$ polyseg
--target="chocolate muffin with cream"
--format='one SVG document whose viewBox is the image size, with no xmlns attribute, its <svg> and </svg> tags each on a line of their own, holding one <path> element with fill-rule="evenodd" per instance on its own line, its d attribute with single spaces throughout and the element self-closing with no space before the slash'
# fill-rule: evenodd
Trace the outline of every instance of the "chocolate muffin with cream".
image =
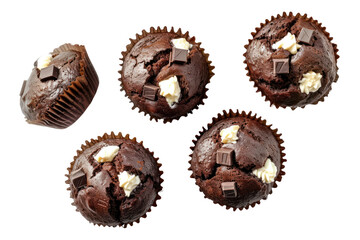
<svg viewBox="0 0 360 240">
<path fill-rule="evenodd" d="M 97 74 L 87 54 L 85 47 L 80 45 L 64 44 L 50 53 L 42 56 L 35 61 L 32 71 L 28 79 L 24 81 L 20 93 L 20 101 L 21 109 L 26 118 L 28 123 L 62 129 L 70 126 L 80 117 L 90 104 L 97 90 L 99 82 Z"/>
<path fill-rule="evenodd" d="M 283 163 L 285 162 L 282 144 L 283 142 L 276 130 L 272 130 L 265 121 L 245 113 L 234 112 L 230 111 L 213 119 L 213 122 L 196 137 L 195 145 L 192 149 L 190 164 L 192 173 L 191 177 L 195 178 L 196 183 L 207 198 L 211 199 L 215 203 L 226 206 L 226 208 L 240 209 L 247 208 L 260 202 L 261 199 L 266 199 L 276 185 L 276 181 L 280 181 L 284 173 L 282 169 L 284 168 Z"/>
<path fill-rule="evenodd" d="M 130 139 L 127 134 L 124 138 L 121 134 L 115 135 L 112 133 L 86 143 L 78 153 L 70 167 L 67 182 L 69 185 L 70 195 L 74 200 L 74 204 L 79 212 L 89 221 L 97 225 L 110 226 L 125 226 L 134 222 L 139 222 L 140 217 L 145 217 L 151 206 L 156 206 L 155 201 L 161 197 L 158 194 L 161 189 L 161 177 L 162 172 L 159 169 L 161 165 L 157 163 L 157 160 L 149 150 L 143 147 L 142 143 L 136 142 L 136 139 Z"/>
<path fill-rule="evenodd" d="M 324 99 L 330 91 L 332 83 L 338 81 L 337 66 L 338 52 L 336 44 L 330 43 L 332 39 L 321 24 L 315 20 L 298 14 L 295 17 L 291 12 L 288 16 L 285 12 L 282 16 L 273 17 L 264 24 L 253 33 L 253 39 L 249 40 L 249 44 L 245 46 L 247 50 L 245 54 L 248 73 L 250 80 L 254 82 L 259 91 L 273 104 L 277 107 L 290 107 L 294 109 L 298 107 L 304 107 L 308 104 L 315 104 Z"/>
<path fill-rule="evenodd" d="M 131 44 L 127 46 L 127 51 L 123 53 L 123 61 L 120 80 L 122 88 L 133 104 L 142 111 L 150 115 L 151 119 L 162 119 L 166 122 L 170 122 L 174 119 L 178 119 L 182 116 L 185 116 L 200 104 L 203 104 L 203 99 L 206 98 L 206 86 L 213 74 L 212 71 L 213 68 L 208 60 L 208 56 L 192 36 L 190 38 L 188 32 L 182 35 L 181 30 L 176 32 L 172 29 L 168 32 L 166 28 L 162 29 L 157 29 L 151 28 L 149 33 L 144 31 L 140 37 L 138 34 L 136 40 L 131 40 Z"/>
</svg>

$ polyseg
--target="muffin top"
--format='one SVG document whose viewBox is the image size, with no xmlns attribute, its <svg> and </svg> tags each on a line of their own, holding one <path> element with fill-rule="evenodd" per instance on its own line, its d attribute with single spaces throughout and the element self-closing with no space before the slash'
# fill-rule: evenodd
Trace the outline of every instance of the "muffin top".
<svg viewBox="0 0 360 240">
<path fill-rule="evenodd" d="M 131 223 L 137 220 L 145 214 L 150 208 L 156 199 L 161 188 L 160 183 L 160 172 L 157 163 L 152 154 L 140 144 L 128 139 L 108 139 L 97 143 L 87 149 L 77 157 L 69 175 L 70 183 L 71 196 L 78 211 L 89 221 L 95 224 L 111 226 L 116 226 Z"/>
<path fill-rule="evenodd" d="M 207 198 L 211 199 L 216 203 L 230 207 L 241 209 L 255 203 L 264 198 L 270 193 L 275 181 L 280 173 L 282 161 L 280 145 L 272 130 L 255 119 L 251 119 L 247 117 L 239 116 L 221 120 L 212 125 L 209 130 L 205 131 L 197 141 L 193 151 L 191 162 L 192 177 L 196 178 L 196 183 Z"/>
<path fill-rule="evenodd" d="M 24 81 L 20 96 L 20 102 L 22 111 L 30 123 L 36 123 L 54 102 L 64 91 L 68 86 L 80 76 L 80 63 L 82 56 L 80 52 L 76 51 L 65 51 L 63 52 L 53 52 L 47 55 L 41 57 L 35 61 L 33 69 L 27 81 Z"/>
<path fill-rule="evenodd" d="M 122 86 L 127 95 L 134 104 L 134 106 L 147 113 L 154 119 L 164 119 L 165 122 L 180 118 L 190 112 L 200 104 L 205 96 L 206 86 L 212 74 L 209 68 L 209 64 L 198 43 L 195 42 L 195 38 L 188 38 L 187 33 L 185 35 L 173 32 L 160 32 L 158 33 L 151 33 L 142 38 L 135 43 L 128 52 L 123 53 L 124 57 L 121 75 Z"/>
<path fill-rule="evenodd" d="M 278 107 L 303 107 L 308 104 L 315 104 L 323 99 L 328 94 L 331 89 L 331 83 L 338 80 L 336 60 L 336 45 L 331 44 L 329 34 L 315 21 L 299 15 L 293 16 L 291 13 L 290 16 L 283 15 L 269 21 L 265 24 L 257 31 L 247 47 L 245 55 L 250 78 L 271 103 Z"/>
</svg>

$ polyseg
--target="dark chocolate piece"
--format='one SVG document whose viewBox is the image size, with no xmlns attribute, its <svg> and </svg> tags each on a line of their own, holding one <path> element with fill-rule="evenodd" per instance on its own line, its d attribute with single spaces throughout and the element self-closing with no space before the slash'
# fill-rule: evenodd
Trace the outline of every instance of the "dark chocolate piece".
<svg viewBox="0 0 360 240">
<path fill-rule="evenodd" d="M 39 77 L 41 81 L 54 80 L 56 80 L 58 78 L 59 74 L 59 69 L 53 65 L 49 66 L 40 70 L 40 75 Z"/>
<path fill-rule="evenodd" d="M 183 63 L 187 62 L 187 60 L 188 50 L 184 49 L 177 48 L 173 47 L 170 56 L 170 63 L 175 62 L 183 62 Z"/>
<path fill-rule="evenodd" d="M 20 93 L 20 96 L 22 96 L 24 92 L 26 84 L 26 82 L 28 81 L 24 80 L 22 86 Z"/>
<path fill-rule="evenodd" d="M 157 93 L 159 89 L 160 88 L 154 85 L 148 84 L 146 84 L 145 86 L 144 84 L 143 91 L 143 96 L 147 99 L 152 100 L 156 100 Z"/>
<path fill-rule="evenodd" d="M 72 172 L 70 178 L 72 183 L 77 190 L 78 190 L 83 187 L 87 185 L 87 179 L 86 174 L 82 171 L 84 170 L 80 169 L 78 171 Z"/>
<path fill-rule="evenodd" d="M 287 58 L 283 59 L 273 59 L 274 73 L 275 74 L 285 74 L 289 73 L 289 59 Z"/>
<path fill-rule="evenodd" d="M 307 44 L 311 45 L 312 43 L 312 38 L 314 31 L 315 30 L 308 29 L 303 27 L 298 37 L 298 42 Z"/>
<path fill-rule="evenodd" d="M 234 152 L 234 150 L 229 148 L 224 148 L 224 147 L 217 150 L 216 159 L 216 163 L 221 165 L 230 166 L 233 164 L 233 160 L 235 155 Z"/>
<path fill-rule="evenodd" d="M 221 182 L 221 186 L 223 193 L 224 197 L 227 198 L 235 198 L 237 197 L 236 182 L 223 182 L 222 184 Z"/>
</svg>

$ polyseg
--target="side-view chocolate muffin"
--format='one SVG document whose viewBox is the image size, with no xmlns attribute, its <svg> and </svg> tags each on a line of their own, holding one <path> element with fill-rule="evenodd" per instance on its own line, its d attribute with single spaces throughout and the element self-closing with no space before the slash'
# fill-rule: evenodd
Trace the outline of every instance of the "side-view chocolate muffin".
<svg viewBox="0 0 360 240">
<path fill-rule="evenodd" d="M 282 16 L 272 17 L 270 21 L 266 20 L 265 24 L 261 24 L 261 28 L 256 28 L 256 32 L 252 33 L 253 37 L 245 47 L 247 50 L 245 54 L 248 73 L 255 86 L 266 98 L 269 102 L 277 107 L 290 107 L 294 109 L 297 107 L 304 107 L 308 104 L 316 104 L 327 96 L 331 89 L 331 83 L 338 81 L 337 68 L 338 51 L 336 45 L 331 43 L 332 39 L 321 24 L 315 20 L 299 14 L 295 16 L 291 13 L 288 16 L 285 12 Z"/>
<path fill-rule="evenodd" d="M 145 31 L 134 40 L 130 39 L 132 43 L 127 46 L 127 51 L 123 52 L 121 75 L 121 87 L 134 105 L 133 109 L 137 107 L 146 114 L 149 114 L 151 119 L 162 119 L 166 122 L 170 122 L 174 119 L 178 119 L 182 116 L 185 116 L 200 105 L 206 97 L 206 86 L 212 76 L 213 76 L 211 63 L 208 59 L 208 54 L 205 54 L 199 43 L 195 42 L 195 37 L 189 37 L 189 33 L 182 34 L 181 29 L 176 32 L 172 29 L 168 32 L 166 27 L 163 29 L 157 29 L 151 28 L 149 33 Z"/>
<path fill-rule="evenodd" d="M 20 95 L 20 105 L 28 123 L 63 129 L 70 126 L 80 117 L 90 104 L 97 90 L 99 82 L 97 74 L 89 58 L 84 46 L 78 45 L 64 44 L 50 53 L 41 57 L 35 61 L 33 69 L 28 80 L 24 80 Z"/>
<path fill-rule="evenodd" d="M 156 200 L 161 199 L 158 194 L 161 189 L 161 176 L 162 172 L 159 169 L 161 165 L 149 150 L 143 147 L 142 142 L 138 143 L 135 139 L 130 139 L 128 134 L 124 138 L 120 132 L 117 136 L 113 132 L 110 135 L 106 134 L 96 140 L 86 141 L 86 145 L 83 145 L 71 165 L 66 183 L 70 185 L 68 189 L 78 211 L 89 221 L 97 225 L 110 226 L 124 226 L 138 222 L 141 217 L 146 217 L 146 212 L 150 211 L 151 206 L 156 206 Z"/>
<path fill-rule="evenodd" d="M 195 145 L 192 149 L 190 164 L 190 169 L 192 173 L 191 177 L 195 178 L 197 184 L 206 197 L 221 205 L 225 205 L 227 209 L 231 208 L 241 210 L 250 206 L 254 207 L 262 199 L 266 199 L 268 195 L 272 193 L 272 189 L 277 186 L 275 181 L 280 181 L 284 174 L 283 169 L 283 163 L 285 162 L 282 144 L 283 142 L 280 138 L 280 134 L 266 125 L 266 121 L 246 113 L 232 112 L 231 109 L 229 113 L 224 111 L 224 114 L 214 118 L 212 123 L 208 125 L 208 129 L 200 132 L 200 135 L 196 136 Z"/>
</svg>

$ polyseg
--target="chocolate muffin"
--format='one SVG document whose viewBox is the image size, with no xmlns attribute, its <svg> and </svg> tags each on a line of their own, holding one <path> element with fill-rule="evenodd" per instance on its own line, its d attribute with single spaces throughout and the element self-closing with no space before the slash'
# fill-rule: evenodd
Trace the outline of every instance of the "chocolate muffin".
<svg viewBox="0 0 360 240">
<path fill-rule="evenodd" d="M 166 123 L 186 115 L 203 103 L 203 99 L 206 98 L 207 84 L 213 75 L 211 63 L 208 59 L 208 54 L 205 54 L 199 43 L 195 42 L 195 37 L 189 37 L 189 33 L 182 34 L 181 29 L 175 32 L 173 28 L 168 32 L 166 26 L 164 29 L 156 28 L 158 29 L 151 28 L 149 33 L 145 31 L 134 40 L 130 39 L 132 43 L 127 46 L 127 51 L 123 52 L 121 75 L 121 87 L 134 105 L 133 109 L 137 107 L 146 114 L 150 114 L 150 119 L 162 119 Z"/>
<path fill-rule="evenodd" d="M 195 146 L 191 148 L 192 152 L 190 161 L 192 173 L 191 177 L 195 178 L 197 184 L 206 197 L 221 205 L 225 205 L 227 209 L 231 208 L 241 210 L 250 206 L 254 207 L 262 199 L 266 199 L 268 195 L 272 193 L 272 189 L 276 187 L 276 181 L 280 181 L 284 173 L 282 169 L 284 168 L 283 163 L 285 162 L 282 144 L 283 142 L 280 138 L 280 134 L 266 125 L 266 121 L 246 113 L 233 112 L 231 109 L 229 113 L 225 112 L 212 120 L 214 121 L 196 137 Z"/>
<path fill-rule="evenodd" d="M 20 95 L 20 105 L 28 123 L 62 129 L 70 126 L 80 117 L 90 104 L 96 92 L 99 83 L 97 74 L 88 56 L 84 46 L 78 45 L 64 44 L 50 53 L 41 57 L 35 61 L 33 69 L 28 80 L 24 80 Z"/>
<path fill-rule="evenodd" d="M 138 143 L 135 138 L 131 140 L 127 134 L 124 138 L 120 132 L 117 136 L 112 132 L 110 136 L 106 134 L 96 140 L 86 141 L 86 145 L 83 145 L 71 165 L 66 183 L 70 185 L 68 189 L 78 211 L 89 221 L 97 225 L 110 226 L 124 226 L 138 222 L 141 217 L 146 217 L 146 212 L 150 211 L 151 206 L 156 206 L 156 201 L 161 198 L 158 194 L 161 189 L 161 176 L 162 172 L 159 169 L 161 165 L 157 163 L 158 158 L 154 158 L 153 153 L 143 147 L 142 142 Z"/>
<path fill-rule="evenodd" d="M 270 22 L 268 19 L 260 28 L 256 28 L 256 32 L 252 33 L 253 37 L 245 47 L 247 50 L 245 54 L 248 73 L 250 79 L 266 99 L 277 107 L 290 107 L 294 109 L 297 107 L 304 107 L 308 104 L 316 104 L 327 96 L 331 89 L 331 84 L 338 80 L 337 68 L 338 51 L 336 45 L 331 43 L 332 39 L 321 24 L 306 15 L 302 16 L 298 13 L 295 17 L 291 12 L 288 16 L 285 12 L 282 16 L 272 17 Z"/>
</svg>

